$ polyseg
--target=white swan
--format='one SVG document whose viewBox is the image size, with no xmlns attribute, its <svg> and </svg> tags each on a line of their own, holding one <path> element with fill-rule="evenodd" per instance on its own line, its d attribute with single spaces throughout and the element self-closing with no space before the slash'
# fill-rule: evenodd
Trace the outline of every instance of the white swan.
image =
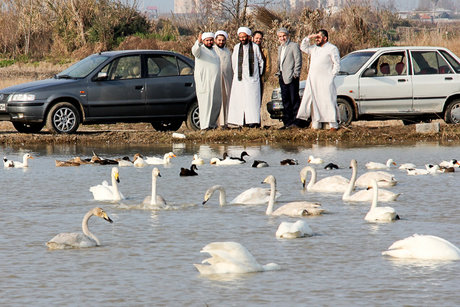
<svg viewBox="0 0 460 307">
<path fill-rule="evenodd" d="M 394 208 L 386 206 L 384 207 L 377 207 L 378 199 L 378 194 L 379 188 L 376 180 L 374 180 L 372 185 L 373 193 L 373 197 L 370 209 L 366 215 L 364 219 L 369 222 L 387 222 L 399 219 L 399 217 L 396 212 Z"/>
<path fill-rule="evenodd" d="M 352 169 L 352 176 L 349 183 L 347 189 L 342 196 L 342 200 L 346 201 L 359 202 L 367 202 L 372 201 L 374 192 L 371 190 L 362 190 L 358 191 L 353 194 L 351 194 L 354 188 L 356 180 L 357 172 L 357 162 L 354 158 L 349 165 Z M 378 189 L 378 199 L 383 202 L 392 201 L 396 200 L 399 195 L 390 191 L 382 189 Z M 368 187 L 371 186 L 373 181 L 377 181 L 374 179 Z"/>
<path fill-rule="evenodd" d="M 264 179 L 263 183 L 267 183 L 271 185 L 271 190 L 270 199 L 266 211 L 266 215 L 275 215 L 273 216 L 286 215 L 295 217 L 299 217 L 309 215 L 319 215 L 324 212 L 324 210 L 319 203 L 313 203 L 305 201 L 301 201 L 291 202 L 284 205 L 273 211 L 275 201 L 276 181 L 275 177 L 272 175 L 270 175 Z"/>
<path fill-rule="evenodd" d="M 145 197 L 143 204 L 145 206 L 162 206 L 166 205 L 166 201 L 165 200 L 162 196 L 157 194 L 156 185 L 157 177 L 161 177 L 161 175 L 159 169 L 155 167 L 155 168 L 152 169 L 152 180 L 151 195 Z"/>
<path fill-rule="evenodd" d="M 149 165 L 143 158 L 142 155 L 138 154 L 137 153 L 134 157 L 133 163 L 134 167 L 136 167 L 140 168 L 145 167 Z"/>
<path fill-rule="evenodd" d="M 223 274 L 234 273 L 238 274 L 264 271 L 279 270 L 280 266 L 275 263 L 271 263 L 264 265 L 259 264 L 251 253 L 242 245 L 236 242 L 213 242 L 206 245 L 201 251 L 203 253 L 207 253 L 211 255 L 211 257 L 202 261 L 202 264 L 193 264 L 199 272 L 206 275 L 213 274 Z"/>
<path fill-rule="evenodd" d="M 118 201 L 125 198 L 124 197 L 118 188 L 118 183 L 120 182 L 119 177 L 119 171 L 117 167 L 113 167 L 111 173 L 111 179 L 112 185 L 110 186 L 107 181 L 103 181 L 102 184 L 90 187 L 89 189 L 92 193 L 95 200 L 102 201 Z"/>
<path fill-rule="evenodd" d="M 176 155 L 172 152 L 171 152 L 164 154 L 164 158 L 154 157 L 146 157 L 145 161 L 147 164 L 154 165 L 162 165 L 169 164 L 171 158 L 176 157 Z"/>
<path fill-rule="evenodd" d="M 46 243 L 47 247 L 51 249 L 83 248 L 90 247 L 99 246 L 100 242 L 96 236 L 89 231 L 88 225 L 88 221 L 91 216 L 96 216 L 102 218 L 111 223 L 113 222 L 103 209 L 96 207 L 87 212 L 84 217 L 82 221 L 82 229 L 83 233 L 61 233 L 52 238 L 51 240 Z"/>
<path fill-rule="evenodd" d="M 316 157 L 316 159 L 313 155 L 309 155 L 307 162 L 307 163 L 316 164 L 320 164 L 324 163 L 324 160 L 321 158 Z"/>
<path fill-rule="evenodd" d="M 366 168 L 369 169 L 386 169 L 391 168 L 392 165 L 396 166 L 396 163 L 392 160 L 394 159 L 388 159 L 386 163 L 387 164 L 376 162 L 369 162 L 365 164 Z"/>
<path fill-rule="evenodd" d="M 22 162 L 9 160 L 5 157 L 4 158 L 4 166 L 5 168 L 9 167 L 20 168 L 26 168 L 30 165 L 28 165 L 28 160 L 31 159 L 35 159 L 28 153 L 27 153 L 23 155 L 23 160 Z"/>
<path fill-rule="evenodd" d="M 389 247 L 387 251 L 383 251 L 381 255 L 385 255 L 398 258 L 418 259 L 427 260 L 460 260 L 460 249 L 448 241 L 439 237 L 430 235 L 421 235 L 415 234 L 407 238 L 395 242 Z"/>
<path fill-rule="evenodd" d="M 373 179 L 377 180 L 379 188 L 380 187 L 391 187 L 397 184 L 397 181 L 393 175 L 387 172 L 383 171 L 374 171 L 372 172 L 367 172 L 363 174 L 359 177 L 358 178 L 355 183 L 357 187 L 366 188 L 370 187 L 372 183 Z"/>
<path fill-rule="evenodd" d="M 204 164 L 204 160 L 201 158 L 196 154 L 194 154 L 193 159 L 191 163 L 193 166 L 193 164 L 196 165 L 202 165 Z"/>
<path fill-rule="evenodd" d="M 441 167 L 445 167 L 447 168 L 449 167 L 453 167 L 457 168 L 460 167 L 460 161 L 459 163 L 456 159 L 452 159 L 448 161 L 443 161 L 439 163 L 440 168 Z"/>
<path fill-rule="evenodd" d="M 270 189 L 260 188 L 251 188 L 246 190 L 233 199 L 229 204 L 236 204 L 255 205 L 266 204 L 269 200 L 271 196 L 271 192 Z M 204 204 L 211 198 L 215 191 L 219 191 L 219 202 L 220 206 L 227 205 L 226 196 L 226 192 L 224 187 L 220 185 L 214 185 L 205 192 L 203 204 Z M 278 198 L 281 194 L 276 191 L 275 198 Z"/>
<path fill-rule="evenodd" d="M 124 157 L 119 159 L 115 159 L 118 161 L 118 166 L 121 167 L 129 167 L 134 165 L 133 163 L 128 156 L 126 156 Z M 136 160 L 137 155 L 139 155 L 140 154 L 136 154 L 134 157 L 134 160 Z"/>
<path fill-rule="evenodd" d="M 412 176 L 425 175 L 429 174 L 429 171 L 426 169 L 410 168 L 405 171 L 407 171 L 407 175 Z"/>
<path fill-rule="evenodd" d="M 302 220 L 297 221 L 293 223 L 287 222 L 282 222 L 279 226 L 276 232 L 276 237 L 279 238 L 290 239 L 303 237 L 307 236 L 311 236 L 313 235 L 313 231 L 312 230 L 306 222 Z"/>
<path fill-rule="evenodd" d="M 415 168 L 416 168 L 416 165 L 413 163 L 404 163 L 400 165 L 399 168 L 399 169 L 404 170 Z"/>
<path fill-rule="evenodd" d="M 349 180 L 339 175 L 332 176 L 324 178 L 316 182 L 317 174 L 316 169 L 310 166 L 305 166 L 300 172 L 300 178 L 304 188 L 306 187 L 307 191 L 314 192 L 344 192 L 348 186 Z M 306 186 L 306 179 L 309 171 L 311 174 L 311 178 L 308 184 Z"/>
</svg>

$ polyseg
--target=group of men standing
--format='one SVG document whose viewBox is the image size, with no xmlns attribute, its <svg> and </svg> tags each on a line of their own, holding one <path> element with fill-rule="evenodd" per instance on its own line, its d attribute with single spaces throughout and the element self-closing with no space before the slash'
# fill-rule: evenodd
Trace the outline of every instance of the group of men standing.
<svg viewBox="0 0 460 307">
<path fill-rule="evenodd" d="M 196 92 L 198 100 L 200 121 L 200 128 L 204 130 L 213 129 L 219 127 L 260 127 L 260 110 L 263 91 L 263 84 L 267 77 L 265 73 L 270 62 L 267 50 L 261 50 L 263 35 L 261 31 L 256 31 L 253 37 L 250 29 L 246 27 L 240 27 L 237 32 L 240 43 L 236 44 L 232 53 L 226 46 L 228 35 L 225 31 L 207 32 L 200 34 L 192 49 L 192 53 L 195 57 L 195 74 Z M 312 128 L 320 129 L 323 123 L 329 123 L 331 130 L 338 130 L 337 118 L 338 114 L 334 78 L 340 69 L 340 59 L 338 49 L 328 42 L 328 35 L 326 30 L 322 30 L 305 38 L 300 47 L 297 43 L 290 41 L 288 29 L 280 28 L 277 32 L 279 42 L 277 71 L 284 108 L 283 113 L 283 120 L 284 126 L 280 129 L 288 129 L 294 127 L 306 127 L 307 119 L 312 118 Z M 299 85 L 302 62 L 301 50 L 311 56 L 311 63 L 304 95 L 301 102 L 299 94 Z M 311 39 L 316 43 L 311 45 Z"/>
</svg>

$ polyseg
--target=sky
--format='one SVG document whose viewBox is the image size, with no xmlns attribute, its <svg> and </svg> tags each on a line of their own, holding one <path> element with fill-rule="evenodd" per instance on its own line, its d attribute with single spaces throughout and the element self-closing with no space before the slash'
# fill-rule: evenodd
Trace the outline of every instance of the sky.
<svg viewBox="0 0 460 307">
<path fill-rule="evenodd" d="M 150 6 L 157 6 L 157 8 L 160 14 L 173 12 L 174 8 L 174 0 L 137 0 L 140 6 L 145 5 L 145 7 Z"/>
</svg>

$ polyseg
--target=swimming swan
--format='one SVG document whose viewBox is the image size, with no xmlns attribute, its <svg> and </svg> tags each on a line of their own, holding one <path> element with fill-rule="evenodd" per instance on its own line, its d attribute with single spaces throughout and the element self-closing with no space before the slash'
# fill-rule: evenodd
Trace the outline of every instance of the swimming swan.
<svg viewBox="0 0 460 307">
<path fill-rule="evenodd" d="M 96 236 L 89 231 L 88 225 L 88 221 L 92 216 L 96 216 L 102 218 L 111 223 L 113 222 L 103 209 L 96 207 L 87 212 L 84 217 L 82 221 L 82 229 L 83 233 L 61 233 L 57 235 L 50 240 L 46 244 L 49 249 L 59 249 L 78 248 L 82 248 L 98 246 L 100 245 L 100 242 Z"/>
<path fill-rule="evenodd" d="M 94 200 L 103 201 L 118 201 L 125 198 L 124 197 L 118 188 L 118 183 L 120 182 L 119 177 L 119 171 L 117 167 L 113 167 L 111 173 L 111 181 L 113 185 L 109 186 L 107 181 L 103 181 L 102 184 L 90 187 L 89 191 L 90 190 L 93 194 Z"/>
<path fill-rule="evenodd" d="M 310 166 L 305 166 L 300 172 L 300 178 L 304 188 L 306 187 L 307 191 L 314 192 L 339 192 L 343 193 L 347 188 L 349 180 L 339 175 L 332 176 L 324 178 L 317 182 L 316 183 L 317 174 L 316 169 Z M 309 171 L 311 173 L 311 177 L 307 186 L 306 184 L 306 179 Z"/>
<path fill-rule="evenodd" d="M 310 155 L 309 156 L 307 162 L 307 163 L 316 164 L 320 164 L 324 163 L 324 160 L 321 158 L 315 158 L 314 156 Z"/>
<path fill-rule="evenodd" d="M 342 200 L 347 201 L 358 202 L 362 201 L 363 202 L 367 202 L 372 201 L 374 192 L 371 190 L 362 190 L 358 191 L 353 194 L 351 194 L 354 188 L 356 180 L 357 172 L 357 161 L 353 159 L 350 164 L 350 166 L 352 169 L 352 176 L 348 185 L 347 189 L 342 196 Z M 382 189 L 378 189 L 378 199 L 383 202 L 392 201 L 396 200 L 399 195 L 390 191 Z M 373 181 L 370 182 L 372 183 L 367 187 L 372 186 Z"/>
<path fill-rule="evenodd" d="M 416 168 L 416 165 L 413 163 L 404 163 L 400 165 L 399 168 L 399 169 L 404 170 L 410 169 L 412 168 Z"/>
<path fill-rule="evenodd" d="M 152 182 L 151 195 L 145 197 L 143 204 L 145 206 L 162 206 L 166 205 L 166 201 L 165 200 L 162 196 L 157 194 L 156 185 L 157 177 L 161 177 L 161 175 L 159 169 L 155 167 L 155 168 L 152 169 Z"/>
<path fill-rule="evenodd" d="M 148 166 L 149 164 L 144 160 L 142 155 L 138 154 L 137 153 L 134 157 L 133 164 L 134 167 L 136 167 L 140 168 Z"/>
<path fill-rule="evenodd" d="M 4 167 L 6 168 L 10 167 L 19 168 L 26 168 L 30 165 L 28 165 L 28 160 L 34 158 L 28 153 L 27 153 L 23 155 L 23 160 L 22 162 L 9 160 L 5 157 L 4 158 Z"/>
<path fill-rule="evenodd" d="M 369 162 L 365 164 L 366 168 L 369 169 L 387 169 L 391 167 L 392 165 L 396 166 L 396 163 L 392 160 L 394 159 L 388 159 L 386 163 L 387 164 L 376 162 Z"/>
<path fill-rule="evenodd" d="M 439 237 L 430 235 L 421 235 L 415 234 L 407 238 L 395 242 L 389 247 L 387 251 L 383 251 L 381 255 L 385 255 L 398 258 L 418 259 L 427 260 L 460 260 L 460 249 L 448 241 Z"/>
<path fill-rule="evenodd" d="M 383 171 L 374 171 L 372 172 L 367 172 L 363 174 L 356 180 L 355 185 L 358 187 L 364 188 L 368 188 L 372 183 L 373 179 L 377 180 L 378 184 L 378 186 L 382 188 L 385 187 L 391 187 L 397 184 L 397 181 L 393 175 L 387 172 Z"/>
<path fill-rule="evenodd" d="M 294 217 L 299 217 L 309 215 L 320 215 L 324 210 L 319 203 L 313 203 L 305 201 L 301 201 L 291 202 L 284 205 L 273 211 L 275 200 L 276 180 L 273 175 L 270 175 L 264 179 L 263 183 L 267 183 L 271 185 L 271 192 L 269 202 L 266 211 L 266 215 L 272 215 L 277 216 L 282 215 L 286 215 Z"/>
<path fill-rule="evenodd" d="M 290 239 L 303 237 L 308 236 L 312 236 L 313 232 L 309 226 L 306 222 L 302 220 L 297 221 L 293 223 L 287 222 L 282 222 L 279 226 L 276 232 L 276 237 L 279 238 Z"/>
<path fill-rule="evenodd" d="M 271 196 L 271 192 L 270 189 L 262 188 L 251 188 L 246 190 L 233 199 L 229 204 L 234 204 L 255 205 L 266 204 L 269 200 Z M 205 192 L 203 204 L 205 204 L 211 198 L 215 191 L 219 191 L 219 202 L 220 206 L 227 205 L 226 196 L 226 192 L 224 187 L 220 185 L 214 185 Z M 274 198 L 278 198 L 281 194 L 277 192 Z"/>
<path fill-rule="evenodd" d="M 370 209 L 366 215 L 364 219 L 369 222 L 386 222 L 393 221 L 399 219 L 399 217 L 396 212 L 394 208 L 386 206 L 387 207 L 377 207 L 378 199 L 378 193 L 379 189 L 376 180 L 373 180 L 372 188 L 373 192 L 373 196 L 372 203 Z"/>
<path fill-rule="evenodd" d="M 204 164 L 204 160 L 201 158 L 196 154 L 194 154 L 193 159 L 191 163 L 193 166 L 193 164 L 196 165 L 202 165 Z"/>
<path fill-rule="evenodd" d="M 163 158 L 153 157 L 146 157 L 145 161 L 147 164 L 154 165 L 165 165 L 170 163 L 170 159 L 177 156 L 173 152 L 165 153 Z"/>
<path fill-rule="evenodd" d="M 214 274 L 227 274 L 232 273 L 236 274 L 267 271 L 279 270 L 280 266 L 275 263 L 271 263 L 264 265 L 259 264 L 251 253 L 242 245 L 236 242 L 213 242 L 206 245 L 200 252 L 203 253 L 207 253 L 212 256 L 202 261 L 202 264 L 193 264 L 200 273 L 205 275 Z"/>
<path fill-rule="evenodd" d="M 179 175 L 182 176 L 195 176 L 199 174 L 195 171 L 198 170 L 196 164 L 192 164 L 190 168 L 190 169 L 185 168 L 181 168 Z"/>
</svg>

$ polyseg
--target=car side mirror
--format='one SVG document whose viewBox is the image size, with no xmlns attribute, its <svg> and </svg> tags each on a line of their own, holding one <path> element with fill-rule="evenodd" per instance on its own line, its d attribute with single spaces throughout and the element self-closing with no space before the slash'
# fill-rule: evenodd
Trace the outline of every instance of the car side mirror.
<svg viewBox="0 0 460 307">
<path fill-rule="evenodd" d="M 367 68 L 364 72 L 362 76 L 365 77 L 374 77 L 378 74 L 377 73 L 375 68 Z"/>
<path fill-rule="evenodd" d="M 108 76 L 107 72 L 99 72 L 96 77 L 95 80 L 96 81 L 106 80 Z"/>
</svg>

